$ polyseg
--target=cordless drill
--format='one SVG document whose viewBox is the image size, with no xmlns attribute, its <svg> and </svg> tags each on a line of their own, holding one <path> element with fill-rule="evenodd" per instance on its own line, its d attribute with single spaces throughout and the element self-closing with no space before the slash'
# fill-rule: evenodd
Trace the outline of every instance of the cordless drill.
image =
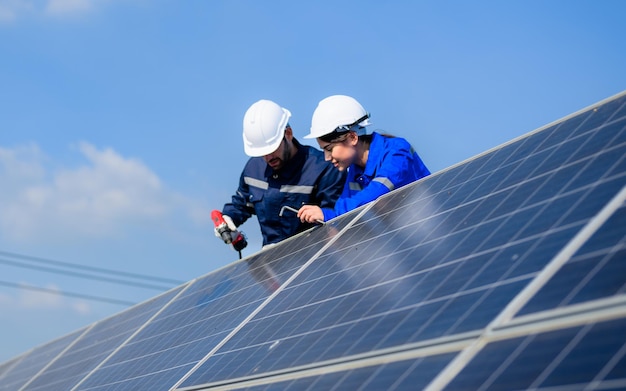
<svg viewBox="0 0 626 391">
<path fill-rule="evenodd" d="M 220 237 L 226 244 L 231 244 L 235 250 L 239 252 L 247 246 L 247 242 L 245 237 L 243 233 L 237 230 L 232 223 L 229 225 L 221 212 L 217 210 L 213 210 L 211 213 L 211 217 L 214 223 L 216 236 Z"/>
</svg>

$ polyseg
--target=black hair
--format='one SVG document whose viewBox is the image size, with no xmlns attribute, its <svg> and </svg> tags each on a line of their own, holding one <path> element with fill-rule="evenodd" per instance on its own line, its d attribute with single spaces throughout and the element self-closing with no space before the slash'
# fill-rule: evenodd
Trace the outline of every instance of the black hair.
<svg viewBox="0 0 626 391">
<path fill-rule="evenodd" d="M 320 140 L 327 143 L 332 143 L 344 141 L 347 137 L 350 131 L 349 130 L 343 131 L 338 131 L 336 130 L 332 132 L 323 136 L 319 137 Z"/>
</svg>

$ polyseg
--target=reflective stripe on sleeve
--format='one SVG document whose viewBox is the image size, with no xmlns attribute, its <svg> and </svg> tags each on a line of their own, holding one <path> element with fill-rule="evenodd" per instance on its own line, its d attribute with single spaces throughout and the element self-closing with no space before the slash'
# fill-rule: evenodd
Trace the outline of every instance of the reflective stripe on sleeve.
<svg viewBox="0 0 626 391">
<path fill-rule="evenodd" d="M 257 179 L 250 177 L 244 177 L 244 181 L 247 185 L 251 186 L 265 190 L 267 190 L 269 186 L 267 182 Z"/>
<path fill-rule="evenodd" d="M 390 191 L 394 190 L 395 186 L 388 178 L 384 177 L 377 177 L 372 180 L 373 181 L 379 182 L 389 189 Z"/>
<path fill-rule="evenodd" d="M 352 191 L 361 191 L 362 189 L 362 185 L 356 182 L 350 182 L 349 185 L 349 189 Z"/>
<path fill-rule="evenodd" d="M 281 192 L 288 193 L 309 194 L 313 192 L 314 188 L 313 186 L 299 185 L 282 185 L 280 189 Z"/>
</svg>

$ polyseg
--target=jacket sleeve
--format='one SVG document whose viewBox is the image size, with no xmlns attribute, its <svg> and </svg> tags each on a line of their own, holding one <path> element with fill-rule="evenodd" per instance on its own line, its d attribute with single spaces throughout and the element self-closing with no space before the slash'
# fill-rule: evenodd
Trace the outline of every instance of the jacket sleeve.
<svg viewBox="0 0 626 391">
<path fill-rule="evenodd" d="M 333 210 L 323 209 L 325 221 L 331 218 L 338 216 L 370 202 L 391 191 L 412 181 L 413 176 L 412 172 L 413 162 L 414 158 L 408 142 L 405 147 L 398 148 L 387 152 L 383 157 L 376 171 L 375 177 L 360 191 L 350 196 L 348 190 L 348 183 L 341 197 L 337 201 Z"/>
<path fill-rule="evenodd" d="M 242 224 L 255 213 L 253 207 L 248 204 L 247 200 L 249 200 L 249 187 L 244 180 L 244 175 L 243 171 L 240 177 L 238 189 L 232 197 L 231 203 L 225 204 L 222 210 L 222 214 L 229 215 L 237 227 Z"/>
<path fill-rule="evenodd" d="M 383 195 L 391 191 L 389 188 L 382 183 L 377 181 L 373 181 L 361 191 L 351 197 L 337 199 L 334 209 L 322 208 L 322 211 L 324 215 L 324 221 L 327 221 L 333 218 L 348 212 L 356 208 L 374 200 Z"/>
</svg>

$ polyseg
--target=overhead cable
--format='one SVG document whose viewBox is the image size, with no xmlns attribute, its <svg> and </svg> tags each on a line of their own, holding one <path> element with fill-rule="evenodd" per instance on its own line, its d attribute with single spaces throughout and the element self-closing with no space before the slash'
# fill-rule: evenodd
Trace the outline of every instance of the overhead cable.
<svg viewBox="0 0 626 391">
<path fill-rule="evenodd" d="M 21 254 L 0 250 L 0 255 L 6 257 L 15 258 L 28 261 L 53 265 L 97 273 L 113 275 L 117 277 L 123 276 L 129 278 L 159 282 L 178 285 L 184 283 L 184 281 L 173 279 L 126 272 L 122 271 L 97 267 L 83 265 L 67 262 L 60 261 L 38 257 Z"/>
<path fill-rule="evenodd" d="M 126 285 L 141 288 L 152 289 L 160 291 L 164 291 L 172 288 L 169 286 L 155 285 L 109 277 L 104 277 L 78 272 L 57 269 L 49 267 L 27 264 L 22 262 L 9 260 L 0 257 L 0 264 L 4 264 L 22 268 L 27 268 L 33 270 L 41 271 L 63 275 L 112 283 Z"/>
<path fill-rule="evenodd" d="M 105 297 L 81 294 L 72 292 L 62 291 L 54 289 L 38 287 L 29 285 L 21 284 L 5 281 L 0 280 L 0 285 L 16 288 L 48 293 L 71 297 L 80 298 L 88 300 L 104 302 L 108 303 L 129 306 L 136 304 L 133 302 Z"/>
</svg>

